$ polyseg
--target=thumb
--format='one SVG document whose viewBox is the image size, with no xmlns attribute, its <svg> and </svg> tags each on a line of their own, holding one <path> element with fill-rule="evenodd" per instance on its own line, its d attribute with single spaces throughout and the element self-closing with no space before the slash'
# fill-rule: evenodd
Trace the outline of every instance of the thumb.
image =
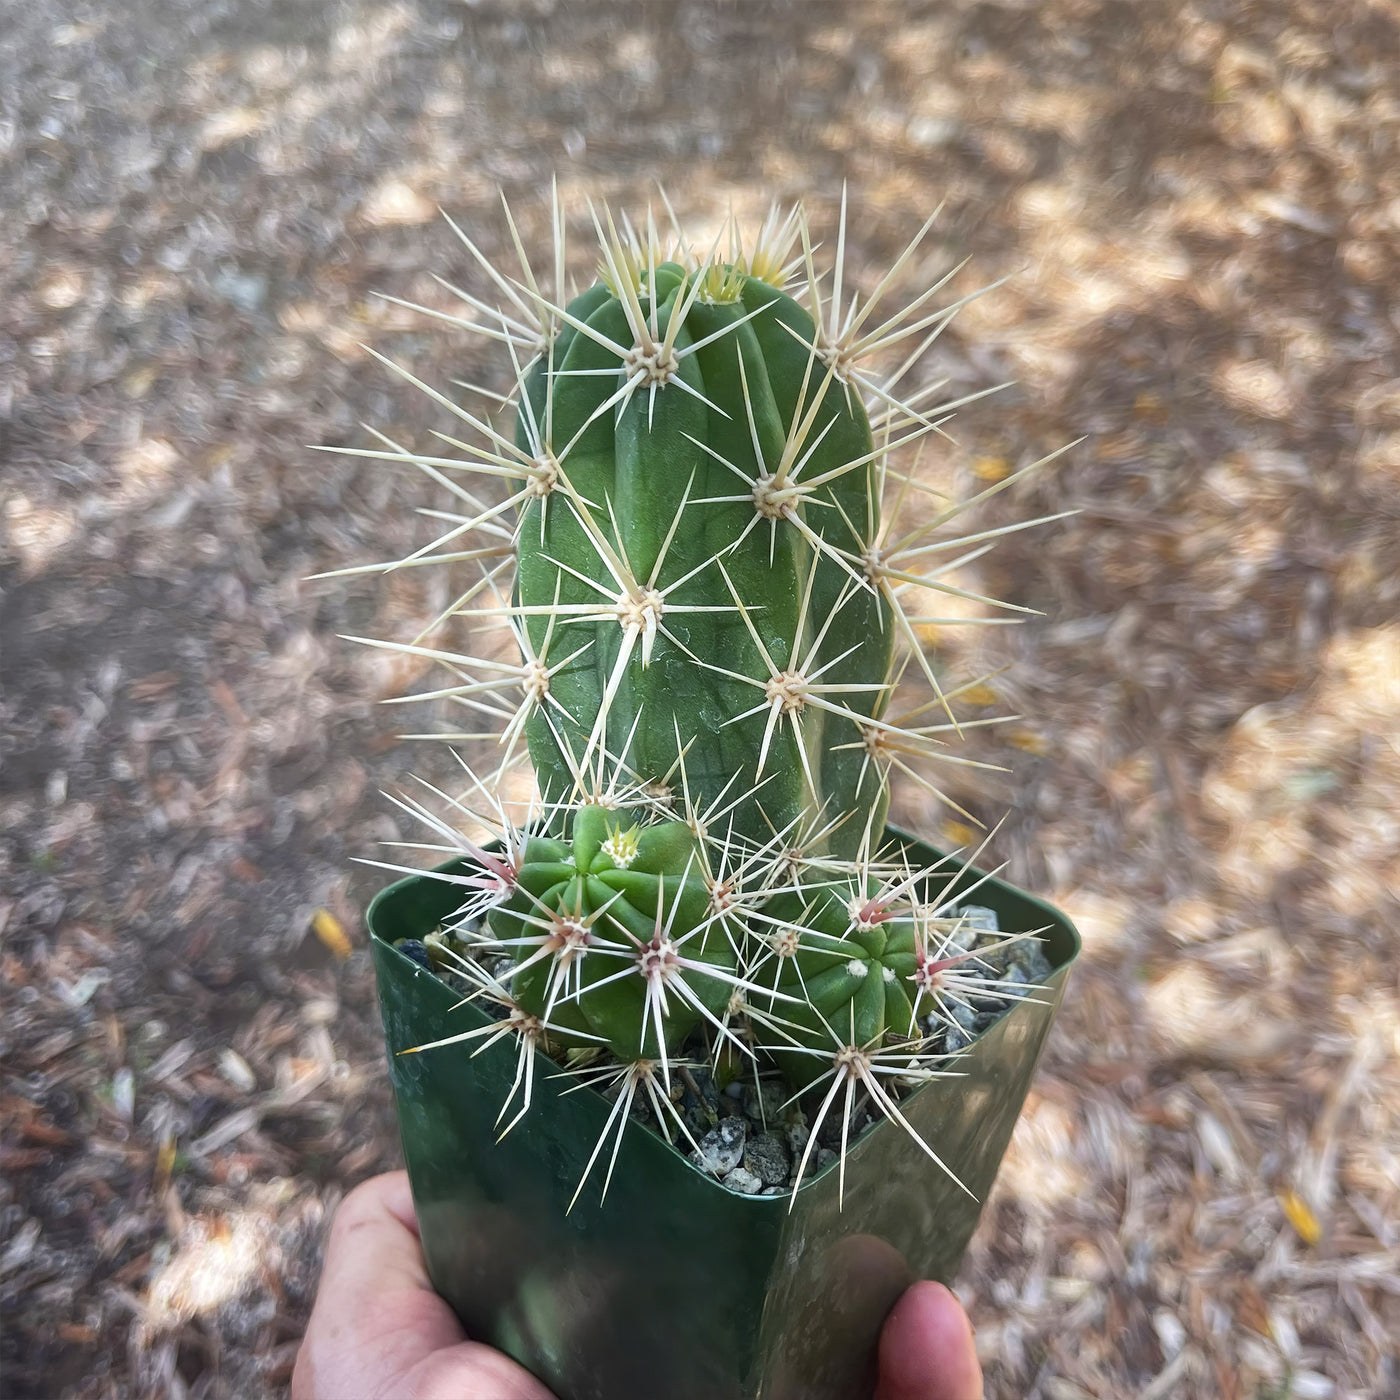
<svg viewBox="0 0 1400 1400">
<path fill-rule="evenodd" d="M 556 1400 L 538 1380 L 509 1358 L 482 1343 L 468 1341 L 441 1350 L 426 1358 L 404 1378 L 405 1400 L 462 1400 L 467 1397 L 488 1397 L 492 1400 Z"/>
<path fill-rule="evenodd" d="M 879 1343 L 879 1378 L 875 1400 L 982 1400 L 983 1384 L 969 1320 L 954 1295 L 942 1284 L 926 1281 L 908 1287 L 886 1320 Z"/>
</svg>

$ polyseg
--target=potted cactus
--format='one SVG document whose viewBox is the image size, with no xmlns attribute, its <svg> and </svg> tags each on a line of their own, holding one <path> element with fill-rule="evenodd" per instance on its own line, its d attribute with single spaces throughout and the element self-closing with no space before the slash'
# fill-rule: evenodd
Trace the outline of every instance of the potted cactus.
<svg viewBox="0 0 1400 1400">
<path fill-rule="evenodd" d="M 919 598 L 974 598 L 943 577 L 1011 526 L 956 535 L 964 504 L 941 503 L 917 478 L 917 452 L 956 406 L 902 384 L 961 303 L 938 302 L 941 282 L 892 315 L 881 305 L 929 227 L 867 298 L 845 295 L 845 201 L 828 292 L 801 211 L 771 219 L 747 247 L 731 228 L 706 249 L 594 213 L 602 264 L 598 283 L 572 298 L 565 292 L 564 221 L 555 196 L 553 285 L 542 287 L 511 224 L 519 268 L 505 274 L 462 237 L 503 298 L 496 307 L 464 291 L 462 322 L 501 341 L 515 369 L 514 429 L 423 384 L 465 427 L 445 455 L 419 456 L 387 440 L 361 454 L 420 467 L 449 489 L 458 507 L 435 542 L 392 567 L 450 564 L 475 574 L 447 614 L 415 643 L 375 642 L 439 660 L 451 675 L 439 694 L 464 714 L 497 721 L 501 758 L 490 776 L 469 772 L 464 792 L 401 800 L 433 832 L 440 865 L 385 889 L 368 912 L 403 1140 L 432 1278 L 471 1332 L 522 1360 L 565 1400 L 616 1397 L 850 1397 L 870 1388 L 873 1344 L 885 1312 L 912 1277 L 953 1274 L 1003 1153 L 1078 944 L 1065 917 L 976 867 L 977 851 L 947 854 L 885 825 L 892 772 L 909 773 L 935 794 L 938 763 L 963 763 L 958 696 L 923 645 Z M 451 632 L 468 624 L 495 630 L 507 647 L 463 646 Z M 469 840 L 467 819 L 494 832 Z"/>
</svg>

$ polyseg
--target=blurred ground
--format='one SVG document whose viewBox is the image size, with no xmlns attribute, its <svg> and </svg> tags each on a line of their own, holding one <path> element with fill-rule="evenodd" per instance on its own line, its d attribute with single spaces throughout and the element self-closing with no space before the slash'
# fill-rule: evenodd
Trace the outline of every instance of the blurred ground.
<svg viewBox="0 0 1400 1400">
<path fill-rule="evenodd" d="M 1013 811 L 996 844 L 1017 878 L 1069 906 L 1087 935 L 1061 1026 L 962 1279 L 995 1397 L 1386 1397 L 1400 1391 L 1400 993 L 1400 355 L 1400 6 L 1391 0 L 787 4 L 146 0 L 111 6 L 0 1 L 0 444 L 4 465 L 0 1185 L 0 1360 L 6 1396 L 273 1396 L 284 1385 L 313 1287 L 322 1219 L 347 1186 L 397 1159 L 359 908 L 378 881 L 349 863 L 396 829 L 376 788 L 445 759 L 392 737 L 413 715 L 374 706 L 420 677 L 336 634 L 402 635 L 436 603 L 430 580 L 306 585 L 313 571 L 402 553 L 429 538 L 407 508 L 429 498 L 393 471 L 307 452 L 304 444 L 360 442 L 359 418 L 419 442 L 436 419 L 359 348 L 366 340 L 432 379 L 501 377 L 490 349 L 371 298 L 374 289 L 441 301 L 426 270 L 482 284 L 434 210 L 438 202 L 500 252 L 499 185 L 537 238 L 551 172 L 577 214 L 586 192 L 638 209 L 660 177 L 682 214 L 704 225 L 799 194 L 823 218 L 850 181 L 853 258 L 867 287 L 938 200 L 948 201 L 928 268 L 971 253 L 979 280 L 1016 274 L 947 337 L 942 369 L 970 389 L 1013 376 L 1023 387 L 964 416 L 945 469 L 965 488 L 1086 433 L 1054 474 L 991 512 L 995 520 L 1075 506 L 1082 514 L 997 552 L 982 580 L 1046 618 L 974 646 L 947 638 L 953 667 L 1014 663 L 985 710 L 1017 713 L 1014 775 L 967 799 L 983 817 Z"/>
</svg>

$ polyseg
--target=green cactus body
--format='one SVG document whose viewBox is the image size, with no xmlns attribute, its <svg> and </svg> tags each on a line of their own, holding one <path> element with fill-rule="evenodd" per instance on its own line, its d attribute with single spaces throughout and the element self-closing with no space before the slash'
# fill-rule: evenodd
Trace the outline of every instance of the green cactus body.
<svg viewBox="0 0 1400 1400">
<path fill-rule="evenodd" d="M 780 1007 L 795 1044 L 830 1055 L 834 1043 L 879 1048 L 887 1035 L 900 1040 L 918 1036 L 912 998 L 917 962 L 916 923 L 912 918 L 893 916 L 879 905 L 875 883 L 838 881 L 778 895 L 765 906 L 765 917 L 773 931 L 768 940 L 780 967 L 772 985 L 795 1000 Z M 796 1052 L 779 1052 L 778 1059 L 786 1077 L 798 1089 L 829 1069 L 829 1060 Z"/>
<path fill-rule="evenodd" d="M 840 821 L 828 848 L 850 854 L 885 794 L 878 773 L 864 760 L 858 719 L 883 712 L 895 639 L 884 597 L 859 580 L 859 555 L 879 519 L 872 493 L 872 436 L 863 406 L 796 337 L 813 340 L 813 319 L 794 300 L 764 282 L 735 274 L 741 293 L 730 301 L 691 300 L 673 346 L 679 359 L 669 383 L 640 386 L 617 407 L 603 408 L 627 378 L 616 353 L 597 339 L 633 343 L 623 304 L 600 285 L 572 302 L 567 314 L 595 334 L 567 325 L 526 383 L 534 423 L 549 421 L 555 450 L 572 443 L 562 464 L 569 488 L 530 500 L 521 523 L 516 599 L 534 648 L 581 654 L 551 677 L 552 704 L 537 706 L 525 728 L 541 789 L 555 801 L 571 795 L 582 758 L 604 750 L 643 783 L 674 779 L 680 740 L 694 809 L 739 796 L 732 829 L 758 842 L 800 820 Z M 753 498 L 754 484 L 779 467 L 793 425 L 811 417 L 798 483 L 838 473 L 810 492 L 792 495 L 793 519 L 762 517 Z M 654 273 L 661 333 L 692 286 L 682 267 L 664 263 Z M 814 681 L 827 705 L 794 693 L 772 700 L 775 669 Z"/>
<path fill-rule="evenodd" d="M 683 822 L 637 827 L 629 817 L 590 805 L 576 813 L 570 841 L 535 836 L 527 843 L 512 897 L 489 914 L 490 932 L 521 968 L 509 981 L 511 996 L 524 1011 L 547 1020 L 552 1038 L 563 1044 L 592 1045 L 600 1036 L 620 1058 L 657 1057 L 656 1016 L 648 1014 L 648 971 L 667 975 L 656 963 L 671 945 L 685 964 L 673 970 L 712 1014 L 725 1006 L 730 993 L 726 982 L 703 971 L 731 972 L 736 960 L 727 936 L 709 923 L 709 895 L 697 875 L 694 839 Z M 664 1046 L 673 1053 L 704 1014 L 681 994 L 666 998 Z"/>
<path fill-rule="evenodd" d="M 479 434 L 456 459 L 374 448 L 353 452 L 420 466 L 474 512 L 393 568 L 437 562 L 482 570 L 438 622 L 510 624 L 521 660 L 410 643 L 401 650 L 447 662 L 457 682 L 439 694 L 504 721 L 499 768 L 455 809 L 476 818 L 483 797 L 502 826 L 499 855 L 481 850 L 413 799 L 400 803 L 461 850 L 467 873 L 444 874 L 470 891 L 455 926 L 471 994 L 500 1002 L 501 1020 L 455 1038 L 516 1036 L 521 1100 L 528 1108 L 534 1051 L 603 1047 L 611 1055 L 575 1056 L 567 1071 L 612 1094 L 611 1133 L 640 1105 L 689 1134 L 671 1093 L 673 1060 L 708 1057 L 716 1078 L 785 1079 L 816 1112 L 796 1180 L 807 1170 L 824 1114 L 850 1120 L 862 1101 L 901 1121 L 896 1099 L 941 1070 L 936 1037 L 922 1034 L 915 1012 L 984 996 L 986 983 L 953 966 L 969 954 L 927 956 L 928 919 L 909 906 L 922 878 L 884 838 L 890 775 L 897 768 L 942 798 L 919 770 L 945 753 L 958 721 L 923 646 L 920 607 L 929 590 L 1013 611 L 946 578 L 1013 527 L 947 532 L 957 515 L 1058 455 L 1053 453 L 962 501 L 933 506 L 904 452 L 966 399 L 937 404 L 900 386 L 961 302 L 933 303 L 947 277 L 892 314 L 881 306 L 929 230 L 927 222 L 885 279 L 857 297 L 844 275 L 845 201 L 833 273 L 824 286 L 803 213 L 772 217 L 747 252 L 732 231 L 731 254 L 659 262 L 650 218 L 645 245 L 628 223 L 595 216 L 605 275 L 564 307 L 565 217 L 555 202 L 554 299 L 543 295 L 512 223 L 522 276 L 499 274 L 463 232 L 463 240 L 508 303 L 498 313 L 465 290 L 475 326 L 509 345 L 520 394 L 513 441 L 453 398 L 420 385 Z M 442 468 L 511 483 L 509 498 L 488 503 L 444 476 Z M 522 731 L 536 775 L 532 799 L 505 794 Z M 891 691 L 905 675 L 924 696 L 891 721 Z M 805 280 L 805 307 L 782 289 Z M 530 801 L 521 824 L 506 809 Z"/>
</svg>

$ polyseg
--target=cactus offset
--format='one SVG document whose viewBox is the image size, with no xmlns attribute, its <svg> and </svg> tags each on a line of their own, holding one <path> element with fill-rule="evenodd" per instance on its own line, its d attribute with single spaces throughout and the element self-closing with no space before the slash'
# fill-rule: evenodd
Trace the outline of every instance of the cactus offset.
<svg viewBox="0 0 1400 1400">
<path fill-rule="evenodd" d="M 620 1106 L 642 1097 L 666 1125 L 672 1065 L 703 1054 L 724 1074 L 781 1072 L 795 1091 L 812 1090 L 818 1122 L 840 1102 L 843 1148 L 857 1097 L 902 1124 L 898 1096 L 941 1071 L 928 1031 L 976 993 L 960 968 L 978 954 L 952 941 L 961 924 L 945 895 L 957 870 L 912 871 L 882 839 L 892 769 L 907 773 L 941 797 L 925 771 L 934 761 L 973 762 L 943 750 L 962 728 L 919 635 L 907 604 L 922 589 L 1021 613 L 942 578 L 1016 525 L 959 537 L 946 529 L 965 509 L 1022 477 L 1025 471 L 912 524 L 901 517 L 925 491 L 900 458 L 963 400 L 923 407 L 928 391 L 905 396 L 899 385 L 962 302 L 930 307 L 942 282 L 893 317 L 875 313 L 930 225 L 866 299 L 843 302 L 844 201 L 830 299 L 824 299 L 804 216 L 772 217 L 755 245 L 702 254 L 594 215 L 602 259 L 599 283 L 564 304 L 564 222 L 556 200 L 554 289 L 542 292 L 511 221 L 521 275 L 502 275 L 461 235 L 506 302 L 500 309 L 461 291 L 476 320 L 446 317 L 504 341 L 517 371 L 514 434 L 421 384 L 471 430 L 468 442 L 441 434 L 460 456 L 419 456 L 389 441 L 360 455 L 418 465 L 467 507 L 429 547 L 382 569 L 433 564 L 468 566 L 479 575 L 422 637 L 464 618 L 507 625 L 519 649 L 519 663 L 423 644 L 374 643 L 443 661 L 456 680 L 437 694 L 497 723 L 503 754 L 494 782 L 472 781 L 494 806 L 504 848 L 479 849 L 417 802 L 407 804 L 464 855 L 446 876 L 471 889 L 453 932 L 457 970 L 506 1016 L 489 1038 L 516 1037 L 526 1108 L 535 1052 L 613 1057 L 583 1072 L 617 1082 Z M 535 770 L 538 799 L 525 823 L 512 825 L 493 790 L 525 751 Z M 907 675 L 929 692 L 900 722 L 889 718 L 897 687 Z M 508 484 L 507 495 L 488 505 L 460 482 L 463 475 Z M 882 378 L 867 367 L 893 350 L 897 366 Z M 806 306 L 785 290 L 798 269 Z M 615 1108 L 610 1123 L 621 1136 L 628 1108 Z"/>
<path fill-rule="evenodd" d="M 492 910 L 488 922 L 495 946 L 512 952 L 518 963 L 508 976 L 514 1003 L 554 1027 L 562 1045 L 581 1032 L 585 1043 L 602 1039 L 622 1060 L 643 1057 L 665 1061 L 703 1017 L 715 1022 L 729 999 L 735 953 L 721 930 L 709 919 L 708 894 L 697 873 L 693 836 L 682 822 L 644 826 L 613 817 L 598 806 L 588 806 L 575 815 L 569 841 L 537 836 L 527 843 L 512 897 Z"/>
</svg>

